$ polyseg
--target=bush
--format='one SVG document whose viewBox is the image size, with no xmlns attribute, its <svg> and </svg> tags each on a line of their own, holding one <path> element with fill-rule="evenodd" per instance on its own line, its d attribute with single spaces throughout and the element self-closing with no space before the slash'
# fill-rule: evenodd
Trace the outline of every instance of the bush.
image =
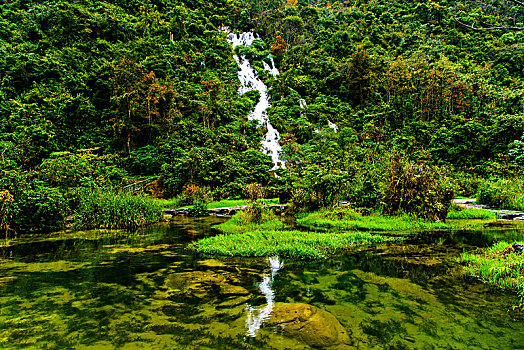
<svg viewBox="0 0 524 350">
<path fill-rule="evenodd" d="M 68 211 L 67 201 L 64 198 L 63 194 L 56 188 L 52 188 L 41 186 L 25 191 L 17 197 L 13 207 L 13 223 L 12 228 L 19 233 L 40 233 L 56 231 L 61 229 Z"/>
<path fill-rule="evenodd" d="M 454 192 L 450 181 L 442 169 L 434 166 L 429 166 L 426 162 L 421 160 L 414 162 L 398 155 L 395 155 L 392 161 L 386 184 L 386 189 L 383 199 L 383 209 L 385 214 L 409 214 L 426 220 L 435 221 L 442 221 L 446 218 L 451 200 L 454 198 Z"/>
<path fill-rule="evenodd" d="M 141 196 L 134 196 L 128 193 L 102 192 L 99 190 L 90 190 L 81 194 L 80 199 L 80 203 L 75 216 L 74 224 L 76 228 L 81 229 L 101 228 L 134 230 L 141 226 L 159 221 L 163 216 L 161 208 L 157 201 Z"/>
<path fill-rule="evenodd" d="M 274 220 L 275 216 L 263 199 L 258 199 L 253 201 L 248 202 L 247 206 L 242 212 L 238 214 L 235 220 L 242 225 L 257 224 L 261 224 L 265 222 Z"/>
<path fill-rule="evenodd" d="M 10 230 L 10 219 L 11 209 L 14 199 L 10 192 L 7 190 L 0 190 L 0 233 L 4 233 L 7 235 Z"/>
<path fill-rule="evenodd" d="M 519 210 L 524 210 L 524 178 L 515 178 L 513 179 L 504 179 L 486 180 L 479 185 L 476 196 L 477 203 L 487 204 L 493 207 L 499 208 Z"/>
</svg>

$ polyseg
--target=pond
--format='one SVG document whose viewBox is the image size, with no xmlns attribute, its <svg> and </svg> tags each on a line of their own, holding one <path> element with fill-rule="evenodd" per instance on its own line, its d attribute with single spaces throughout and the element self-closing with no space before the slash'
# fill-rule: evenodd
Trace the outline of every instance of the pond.
<svg viewBox="0 0 524 350">
<path fill-rule="evenodd" d="M 194 219 L 179 217 L 167 224 L 156 225 L 134 234 L 106 232 L 63 233 L 34 238 L 22 238 L 3 243 L 0 252 L 0 348 L 97 349 L 139 348 L 160 349 L 190 348 L 201 349 L 301 349 L 318 348 L 341 349 L 523 349 L 524 325 L 510 310 L 516 299 L 514 295 L 494 290 L 463 275 L 458 259 L 461 252 L 490 244 L 495 239 L 522 239 L 524 231 L 509 224 L 490 227 L 480 231 L 428 234 L 402 244 L 369 247 L 321 261 L 300 261 L 278 257 L 246 259 L 201 257 L 184 248 L 191 240 L 213 234 L 212 225 L 225 220 L 211 217 Z"/>
</svg>

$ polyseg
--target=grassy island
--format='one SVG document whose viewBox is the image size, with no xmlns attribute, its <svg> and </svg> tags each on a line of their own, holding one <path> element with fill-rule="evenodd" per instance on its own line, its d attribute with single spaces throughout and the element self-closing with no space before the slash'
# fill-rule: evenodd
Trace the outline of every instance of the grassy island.
<svg viewBox="0 0 524 350">
<path fill-rule="evenodd" d="M 450 211 L 447 222 L 432 222 L 423 220 L 411 215 L 393 216 L 389 216 L 378 213 L 369 213 L 370 215 L 365 216 L 350 208 L 337 207 L 333 209 L 325 209 L 318 211 L 304 214 L 297 220 L 297 224 L 310 228 L 321 229 L 353 230 L 364 231 L 368 230 L 373 231 L 402 231 L 452 229 L 472 227 L 471 226 L 476 224 L 463 220 L 482 219 L 496 219 L 496 213 L 481 209 L 458 209 Z"/>
<path fill-rule="evenodd" d="M 522 311 L 524 307 L 524 257 L 522 253 L 517 251 L 511 243 L 505 241 L 501 241 L 488 248 L 480 249 L 474 252 L 464 252 L 461 256 L 461 260 L 466 264 L 465 268 L 468 274 L 476 277 L 485 282 L 503 289 L 518 291 L 520 298 L 518 308 Z"/>
<path fill-rule="evenodd" d="M 402 239 L 398 237 L 377 235 L 366 232 L 346 232 L 340 233 L 292 231 L 272 231 L 259 230 L 240 234 L 220 235 L 206 238 L 192 243 L 190 248 L 203 253 L 230 256 L 266 256 L 277 255 L 293 257 L 304 259 L 313 259 L 324 258 L 331 255 L 359 245 L 380 243 Z"/>
</svg>

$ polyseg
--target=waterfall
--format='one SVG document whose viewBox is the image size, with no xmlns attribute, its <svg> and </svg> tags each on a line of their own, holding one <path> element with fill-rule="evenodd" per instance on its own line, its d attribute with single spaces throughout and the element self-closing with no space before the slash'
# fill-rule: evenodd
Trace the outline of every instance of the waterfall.
<svg viewBox="0 0 524 350">
<path fill-rule="evenodd" d="M 301 109 L 301 111 L 300 115 L 303 116 L 306 112 L 307 108 L 307 104 L 305 100 L 301 98 L 299 101 L 299 105 Z M 327 120 L 328 125 L 336 134 L 338 131 L 338 126 L 334 123 L 329 120 Z M 316 129 L 315 130 L 316 133 L 320 133 L 320 130 Z"/>
<path fill-rule="evenodd" d="M 278 157 L 281 151 L 281 147 L 279 143 L 280 138 L 280 134 L 271 124 L 268 119 L 267 110 L 270 106 L 270 97 L 267 92 L 267 87 L 257 75 L 256 71 L 252 68 L 248 59 L 243 56 L 239 57 L 235 54 L 234 57 L 239 67 L 238 75 L 241 85 L 238 90 L 239 96 L 249 91 L 256 90 L 260 93 L 260 99 L 254 109 L 248 116 L 248 120 L 256 120 L 258 124 L 267 128 L 267 132 L 261 143 L 262 152 L 271 156 L 274 166 L 272 170 L 280 168 L 285 168 L 285 162 Z M 233 48 L 239 45 L 250 46 L 255 39 L 259 39 L 258 35 L 249 32 L 238 34 L 230 33 L 227 37 Z M 269 63 L 264 62 L 264 67 L 271 75 L 275 76 L 279 73 L 275 66 L 273 59 L 270 56 Z"/>
<path fill-rule="evenodd" d="M 260 290 L 266 299 L 266 305 L 262 307 L 262 306 L 256 308 L 249 305 L 246 308 L 248 312 L 246 323 L 247 330 L 246 335 L 250 337 L 255 337 L 257 331 L 261 328 L 263 323 L 270 317 L 273 310 L 275 294 L 271 287 L 275 276 L 279 270 L 283 268 L 284 264 L 279 260 L 278 256 L 266 259 L 271 271 L 271 275 L 264 274 L 261 282 L 259 285 Z"/>
</svg>

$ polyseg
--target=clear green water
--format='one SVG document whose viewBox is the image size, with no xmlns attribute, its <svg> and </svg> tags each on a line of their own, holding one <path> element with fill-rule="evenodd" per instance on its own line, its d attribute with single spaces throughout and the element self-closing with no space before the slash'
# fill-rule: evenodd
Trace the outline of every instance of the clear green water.
<svg viewBox="0 0 524 350">
<path fill-rule="evenodd" d="M 463 276 L 457 259 L 461 251 L 488 245 L 494 239 L 523 239 L 523 231 L 507 225 L 473 233 L 459 232 L 448 238 L 441 234 L 399 245 L 369 248 L 340 257 L 314 262 L 294 261 L 290 259 L 216 259 L 196 256 L 184 248 L 191 240 L 211 234 L 210 226 L 220 220 L 215 218 L 177 218 L 174 222 L 153 227 L 133 235 L 93 232 L 14 240 L 0 245 L 0 348 L 89 349 L 182 349 L 306 349 L 313 347 L 339 349 L 524 349 L 524 323 L 508 311 L 516 300 L 514 296 L 497 291 Z M 269 316 L 300 308 L 302 304 L 314 305 L 324 317 L 321 321 L 294 325 L 303 331 L 293 331 L 293 323 L 283 326 Z M 333 332 L 345 333 L 344 337 L 333 338 Z M 322 337 L 331 331 L 331 338 Z"/>
</svg>

